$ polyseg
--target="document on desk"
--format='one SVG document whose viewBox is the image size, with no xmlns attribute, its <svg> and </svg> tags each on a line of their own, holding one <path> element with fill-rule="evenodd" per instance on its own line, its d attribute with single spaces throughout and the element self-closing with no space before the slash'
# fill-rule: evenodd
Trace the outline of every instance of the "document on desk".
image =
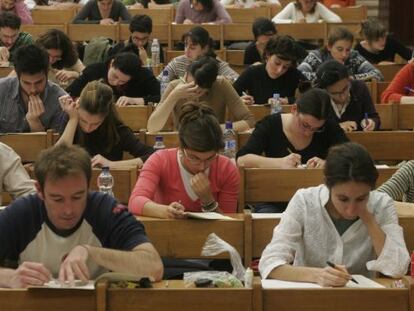
<svg viewBox="0 0 414 311">
<path fill-rule="evenodd" d="M 275 280 L 262 280 L 262 288 L 267 289 L 297 288 L 301 289 L 302 288 L 321 288 L 323 287 L 315 283 L 299 282 L 294 282 Z M 359 283 L 357 284 L 351 281 L 348 282 L 345 287 L 350 288 L 384 288 L 384 286 L 362 275 L 352 275 L 352 277 Z"/>
<path fill-rule="evenodd" d="M 281 218 L 283 213 L 251 213 L 252 219 L 279 219 Z"/>
<path fill-rule="evenodd" d="M 29 289 L 58 289 L 60 290 L 65 289 L 69 289 L 74 290 L 72 289 L 87 290 L 95 290 L 95 285 L 94 287 L 95 281 L 93 280 L 87 281 L 75 280 L 74 284 L 69 284 L 69 282 L 61 282 L 58 280 L 54 279 L 41 286 L 30 286 Z"/>
<path fill-rule="evenodd" d="M 221 213 L 211 212 L 186 212 L 187 217 L 190 218 L 208 220 L 235 220 L 234 218 L 220 214 Z"/>
</svg>

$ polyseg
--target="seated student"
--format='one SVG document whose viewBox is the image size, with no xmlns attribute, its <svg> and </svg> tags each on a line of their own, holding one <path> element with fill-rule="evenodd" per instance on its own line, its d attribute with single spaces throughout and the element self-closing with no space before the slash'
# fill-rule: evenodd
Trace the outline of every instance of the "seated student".
<svg viewBox="0 0 414 311">
<path fill-rule="evenodd" d="M 142 64 L 147 64 L 148 59 L 151 59 L 151 50 L 152 40 L 149 40 L 152 30 L 153 25 L 151 17 L 147 15 L 136 15 L 132 17 L 129 26 L 130 36 L 128 40 L 124 42 L 120 42 L 111 48 L 108 55 L 114 55 L 126 46 L 130 44 L 134 45 L 138 48 L 139 54 Z M 160 63 L 164 63 L 164 54 L 161 44 L 160 47 Z"/>
<path fill-rule="evenodd" d="M 14 201 L 10 206 L 0 213 L 0 237 L 1 241 L 0 256 L 0 287 L 18 288 L 44 284 L 53 278 L 57 278 L 61 281 L 87 280 L 96 278 L 101 272 L 109 271 L 129 273 L 138 276 L 147 276 L 157 280 L 161 280 L 163 268 L 159 255 L 147 238 L 144 228 L 127 210 L 125 206 L 121 205 L 112 197 L 106 194 L 87 191 L 91 175 L 90 159 L 86 151 L 79 147 L 62 144 L 42 152 L 35 164 L 35 170 L 37 194 L 26 196 Z"/>
<path fill-rule="evenodd" d="M 190 103 L 183 106 L 179 121 L 179 132 L 180 148 L 160 150 L 153 154 L 144 165 L 129 201 L 129 209 L 133 214 L 163 218 L 185 218 L 185 211 L 234 213 L 237 209 L 237 201 L 239 186 L 239 176 L 237 168 L 230 159 L 218 154 L 224 146 L 221 129 L 212 109 L 206 106 Z"/>
<path fill-rule="evenodd" d="M 283 104 L 293 103 L 296 90 L 300 80 L 307 80 L 296 68 L 296 63 L 298 56 L 298 47 L 294 40 L 288 36 L 278 36 L 280 37 L 270 39 L 265 48 L 264 52 L 265 64 L 248 67 L 233 84 L 234 88 L 246 104 L 266 104 L 269 98 L 272 98 L 274 93 L 279 93 Z"/>
<path fill-rule="evenodd" d="M 310 51 L 308 55 L 299 66 L 298 69 L 310 80 L 314 80 L 316 76 L 316 71 L 321 64 L 326 61 L 332 59 L 344 64 L 348 69 L 353 79 L 365 81 L 375 79 L 379 81 L 385 80 L 382 73 L 377 69 L 355 50 L 351 49 L 353 44 L 354 36 L 349 30 L 343 27 L 337 27 L 332 29 L 330 33 L 329 33 L 327 45 L 323 48 L 319 50 Z"/>
<path fill-rule="evenodd" d="M 321 0 L 321 4 L 322 2 L 326 7 L 331 8 L 338 8 L 351 6 L 355 6 L 356 4 L 356 0 Z"/>
<path fill-rule="evenodd" d="M 334 23 L 342 22 L 341 18 L 336 14 L 331 11 L 321 3 L 316 0 L 297 0 L 291 2 L 284 7 L 280 12 L 273 17 L 272 21 L 277 24 L 286 23 L 318 23 L 322 18 L 325 22 Z"/>
<path fill-rule="evenodd" d="M 281 6 L 279 0 L 220 0 L 221 4 L 226 7 L 243 8 L 248 8 L 267 7 L 275 7 L 280 8 Z"/>
<path fill-rule="evenodd" d="M 19 17 L 12 13 L 8 12 L 2 12 L 0 15 L 0 62 L 6 62 L 8 61 L 13 63 L 15 60 L 15 54 L 18 48 L 33 43 L 33 37 L 28 33 L 20 31 L 21 21 Z"/>
<path fill-rule="evenodd" d="M 91 64 L 85 68 L 79 78 L 75 79 L 66 91 L 72 96 L 79 97 L 82 90 L 88 82 L 101 79 L 112 88 L 116 100 L 116 104 L 120 106 L 129 105 L 143 105 L 149 102 L 158 102 L 160 98 L 160 86 L 158 81 L 148 69 L 143 67 L 140 60 L 136 54 L 131 52 L 122 52 L 117 54 L 107 62 Z"/>
<path fill-rule="evenodd" d="M 391 82 L 386 89 L 381 95 L 381 103 L 390 103 L 392 102 L 404 104 L 414 104 L 414 63 L 409 63 L 404 66 L 395 76 Z"/>
<path fill-rule="evenodd" d="M 36 40 L 36 44 L 44 48 L 48 52 L 49 56 L 50 69 L 49 72 L 49 80 L 58 84 L 63 87 L 67 86 L 69 82 L 79 77 L 85 67 L 79 58 L 72 42 L 68 36 L 62 31 L 55 29 L 51 29 L 44 33 Z"/>
<path fill-rule="evenodd" d="M 0 94 L 3 94 L 0 99 L 0 133 L 25 132 L 41 132 L 51 129 L 58 130 L 62 125 L 62 120 L 64 115 L 59 104 L 58 97 L 66 95 L 65 91 L 55 84 L 48 81 L 49 58 L 47 52 L 43 49 L 35 45 L 21 46 L 16 52 L 15 61 L 15 69 L 17 76 L 0 79 Z"/>
<path fill-rule="evenodd" d="M 232 23 L 232 19 L 219 0 L 180 0 L 178 7 L 176 12 L 175 23 L 180 24 L 201 24 L 205 23 L 218 24 L 223 24 Z"/>
<path fill-rule="evenodd" d="M 111 88 L 107 85 L 98 81 L 93 81 L 88 83 L 82 91 L 81 95 L 77 102 L 73 101 L 70 96 L 64 96 L 60 98 L 61 103 L 64 110 L 69 116 L 69 120 L 60 138 L 57 143 L 78 144 L 86 149 L 92 157 L 92 166 L 116 168 L 132 166 L 142 167 L 143 163 L 153 152 L 153 148 L 142 144 L 130 129 L 118 117 L 113 100 L 113 93 Z M 122 160 L 124 151 L 128 152 L 135 158 L 130 160 Z"/>
<path fill-rule="evenodd" d="M 237 163 L 242 166 L 249 167 L 294 168 L 302 164 L 306 164 L 308 168 L 319 167 L 323 167 L 328 150 L 331 146 L 348 141 L 348 139 L 337 123 L 329 119 L 330 103 L 330 98 L 326 91 L 315 88 L 307 91 L 299 98 L 296 104 L 292 105 L 291 113 L 277 114 L 273 114 L 266 117 L 257 123 L 255 128 L 246 145 L 240 148 L 237 154 Z"/>
<path fill-rule="evenodd" d="M 218 69 L 218 65 L 216 60 L 210 57 L 205 56 L 193 62 L 188 68 L 187 73 L 182 81 L 181 79 L 172 81 L 168 86 L 155 110 L 151 115 L 148 121 L 147 128 L 149 132 L 157 132 L 161 130 L 167 121 L 171 113 L 173 113 L 175 127 L 178 127 L 178 119 L 182 105 L 189 101 L 197 101 L 205 104 L 211 107 L 219 120 L 220 124 L 224 124 L 226 115 L 226 111 L 230 113 L 235 121 L 233 125 L 234 130 L 239 131 L 245 131 L 254 126 L 255 121 L 253 115 L 245 105 L 228 80 L 221 77 L 217 77 Z"/>
<path fill-rule="evenodd" d="M 20 18 L 22 24 L 33 24 L 33 20 L 30 11 L 23 0 L 1 0 L 0 3 L 0 12 L 9 12 L 13 14 L 14 14 Z"/>
<path fill-rule="evenodd" d="M 184 34 L 182 40 L 185 46 L 184 55 L 173 58 L 164 69 L 164 70 L 168 72 L 168 77 L 169 81 L 184 77 L 188 66 L 197 59 L 202 56 L 208 56 L 216 58 L 218 62 L 219 68 L 218 74 L 225 77 L 231 81 L 233 81 L 237 79 L 239 75 L 228 64 L 217 57 L 213 50 L 214 42 L 210 37 L 208 31 L 198 25 L 188 32 Z M 162 72 L 157 78 L 161 80 L 162 76 Z"/>
<path fill-rule="evenodd" d="M 355 48 L 366 60 L 373 64 L 394 64 L 395 55 L 397 54 L 407 61 L 411 60 L 413 51 L 405 46 L 395 38 L 387 33 L 386 28 L 377 20 L 370 19 L 361 23 L 361 32 L 364 38 L 364 40 L 358 43 Z"/>
<path fill-rule="evenodd" d="M 262 277 L 290 281 L 309 282 L 328 287 L 336 286 L 345 286 L 353 274 L 372 276 L 372 271 L 396 278 L 405 275 L 410 259 L 404 240 L 402 228 L 398 224 L 398 217 L 392 200 L 388 195 L 374 190 L 378 175 L 374 163 L 366 149 L 356 143 L 347 143 L 332 148 L 328 155 L 324 172 L 325 178 L 325 185 L 298 190 L 289 203 L 287 210 L 282 216 L 279 225 L 275 227 L 272 240 L 264 250 L 259 265 L 259 269 Z M 328 266 L 327 261 L 334 263 L 336 268 Z"/>
<path fill-rule="evenodd" d="M 334 60 L 329 60 L 321 65 L 316 72 L 317 77 L 315 82 L 316 86 L 327 91 L 331 98 L 331 115 L 332 119 L 338 122 L 341 127 L 345 132 L 357 131 L 371 131 L 380 129 L 380 119 L 374 105 L 369 91 L 364 81 L 350 79 L 348 70 L 346 66 Z"/>
<path fill-rule="evenodd" d="M 79 11 L 75 17 L 72 22 L 76 24 L 82 23 L 95 24 L 108 25 L 115 24 L 121 21 L 129 21 L 131 17 L 126 7 L 121 1 L 117 0 L 89 0 Z"/>
<path fill-rule="evenodd" d="M 20 196 L 30 193 L 35 192 L 35 188 L 34 183 L 30 178 L 26 170 L 21 163 L 21 159 L 17 153 L 11 148 L 5 144 L 0 143 L 0 192 L 6 191 L 15 199 Z M 1 199 L 2 199 L 0 195 L 0 205 L 2 204 Z"/>
</svg>

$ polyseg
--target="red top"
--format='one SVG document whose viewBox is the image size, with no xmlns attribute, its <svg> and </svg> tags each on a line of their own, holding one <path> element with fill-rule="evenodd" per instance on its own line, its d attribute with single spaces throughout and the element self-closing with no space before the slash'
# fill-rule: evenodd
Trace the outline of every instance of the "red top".
<svg viewBox="0 0 414 311">
<path fill-rule="evenodd" d="M 399 103 L 402 96 L 414 96 L 414 64 L 407 64 L 396 74 L 394 78 L 386 89 L 381 95 L 381 103 L 387 103 L 394 102 Z"/>
<path fill-rule="evenodd" d="M 180 202 L 184 206 L 186 211 L 201 212 L 201 204 L 199 199 L 193 201 L 187 194 L 183 183 L 177 158 L 178 148 L 160 150 L 150 156 L 150 157 L 145 163 L 141 171 L 137 182 L 129 200 L 129 209 L 131 213 L 138 215 L 142 215 L 144 204 L 150 200 L 160 204 L 168 205 L 173 202 Z M 239 187 L 239 174 L 236 165 L 226 157 L 220 155 L 210 164 L 209 177 L 210 185 L 212 193 L 220 208 L 225 213 L 233 213 L 237 212 L 237 202 Z"/>
</svg>

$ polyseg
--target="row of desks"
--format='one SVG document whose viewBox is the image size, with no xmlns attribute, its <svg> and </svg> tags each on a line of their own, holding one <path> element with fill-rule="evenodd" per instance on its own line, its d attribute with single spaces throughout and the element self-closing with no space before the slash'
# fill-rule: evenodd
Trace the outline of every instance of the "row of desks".
<svg viewBox="0 0 414 311">
<path fill-rule="evenodd" d="M 200 289 L 184 287 L 183 281 L 163 281 L 156 283 L 152 289 L 117 289 L 109 288 L 105 282 L 99 282 L 95 291 L 30 289 L 26 290 L 0 290 L 0 310 L 15 311 L 24 311 L 51 310 L 72 311 L 76 310 L 89 311 L 95 310 L 100 311 L 112 310 L 133 311 L 143 310 L 148 311 L 166 310 L 171 311 L 206 311 L 210 310 L 221 311 L 237 310 L 242 311 L 305 311 L 324 310 L 347 311 L 353 310 L 376 311 L 403 311 L 414 310 L 412 297 L 413 287 L 412 278 L 405 277 L 403 281 L 407 287 L 402 289 L 390 288 L 392 280 L 388 279 L 375 279 L 388 288 L 374 289 L 328 288 L 314 289 L 262 289 L 259 278 L 255 278 L 253 289 L 216 289 L 206 288 Z"/>
</svg>

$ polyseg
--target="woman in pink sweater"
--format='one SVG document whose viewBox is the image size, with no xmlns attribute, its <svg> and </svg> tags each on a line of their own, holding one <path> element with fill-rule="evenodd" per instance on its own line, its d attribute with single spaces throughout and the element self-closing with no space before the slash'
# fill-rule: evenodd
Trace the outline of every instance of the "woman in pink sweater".
<svg viewBox="0 0 414 311">
<path fill-rule="evenodd" d="M 160 150 L 155 153 L 147 160 L 142 169 L 129 201 L 129 209 L 133 214 L 163 218 L 186 218 L 185 211 L 200 212 L 210 212 L 215 211 L 225 213 L 234 213 L 237 209 L 237 201 L 239 186 L 239 176 L 237 167 L 231 160 L 218 154 L 219 150 L 223 148 L 222 131 L 212 109 L 206 106 L 189 103 L 183 106 L 179 121 L 179 134 L 180 144 L 179 148 Z"/>
<path fill-rule="evenodd" d="M 386 89 L 381 95 L 381 103 L 389 103 L 414 104 L 414 63 L 409 63 L 404 66 L 395 76 L 394 78 Z"/>
<path fill-rule="evenodd" d="M 11 12 L 20 17 L 22 25 L 23 24 L 33 24 L 33 20 L 30 11 L 24 2 L 24 0 L 0 0 L 0 12 Z"/>
</svg>

